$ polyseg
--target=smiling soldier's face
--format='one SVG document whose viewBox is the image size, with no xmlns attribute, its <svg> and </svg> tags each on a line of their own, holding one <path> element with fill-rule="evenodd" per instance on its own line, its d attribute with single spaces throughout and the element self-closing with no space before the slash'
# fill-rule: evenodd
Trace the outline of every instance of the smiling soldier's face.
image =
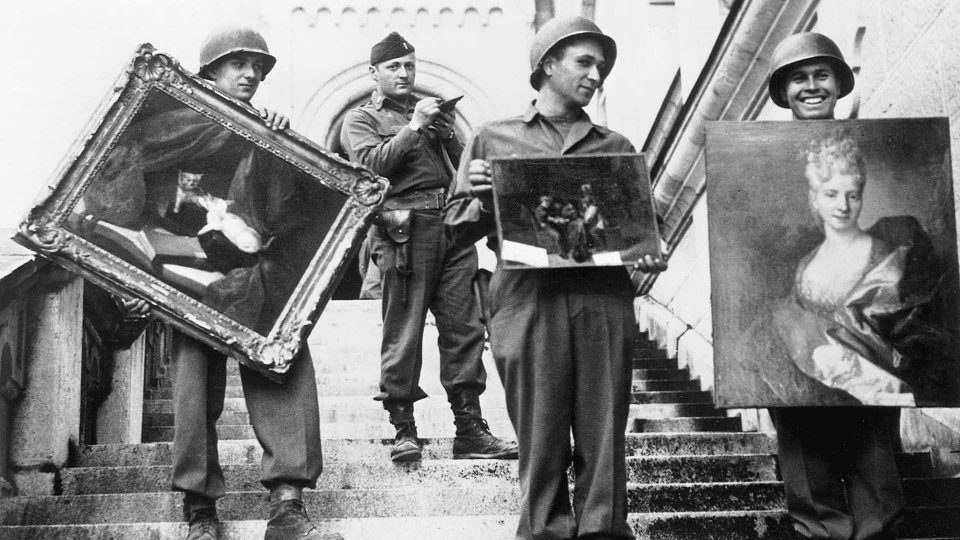
<svg viewBox="0 0 960 540">
<path fill-rule="evenodd" d="M 832 119 L 834 115 L 834 110 L 840 89 L 839 82 L 830 63 L 825 61 L 809 61 L 801 64 L 793 68 L 786 80 L 784 91 L 784 96 L 795 119 L 801 120 L 812 119 Z"/>
</svg>

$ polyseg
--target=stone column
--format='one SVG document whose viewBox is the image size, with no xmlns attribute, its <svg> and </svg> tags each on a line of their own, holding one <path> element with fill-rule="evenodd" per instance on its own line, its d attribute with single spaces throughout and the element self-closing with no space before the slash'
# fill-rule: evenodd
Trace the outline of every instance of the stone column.
<svg viewBox="0 0 960 540">
<path fill-rule="evenodd" d="M 31 295 L 28 322 L 26 387 L 23 398 L 16 404 L 11 430 L 10 464 L 20 495 L 53 495 L 56 471 L 68 463 L 72 447 L 76 445 L 79 434 L 79 424 L 83 305 L 82 294 L 83 281 L 53 266 L 47 268 Z"/>
<path fill-rule="evenodd" d="M 114 367 L 110 394 L 100 407 L 97 417 L 97 440 L 98 444 L 119 443 L 141 443 L 144 389 L 145 335 L 141 335 L 128 349 L 113 350 Z"/>
</svg>

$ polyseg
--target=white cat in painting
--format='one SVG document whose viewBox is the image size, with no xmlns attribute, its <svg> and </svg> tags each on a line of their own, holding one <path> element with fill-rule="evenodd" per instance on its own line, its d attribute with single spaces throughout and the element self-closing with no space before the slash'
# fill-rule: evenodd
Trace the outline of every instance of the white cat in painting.
<svg viewBox="0 0 960 540">
<path fill-rule="evenodd" d="M 199 187 L 203 174 L 183 171 L 179 171 L 178 186 L 173 212 L 178 214 L 183 204 L 194 204 L 203 208 L 207 211 L 207 224 L 197 232 L 198 236 L 210 231 L 217 230 L 223 233 L 225 237 L 239 249 L 247 253 L 255 253 L 261 250 L 264 245 L 260 234 L 246 223 L 242 217 L 229 211 L 230 201 L 208 194 Z"/>
</svg>

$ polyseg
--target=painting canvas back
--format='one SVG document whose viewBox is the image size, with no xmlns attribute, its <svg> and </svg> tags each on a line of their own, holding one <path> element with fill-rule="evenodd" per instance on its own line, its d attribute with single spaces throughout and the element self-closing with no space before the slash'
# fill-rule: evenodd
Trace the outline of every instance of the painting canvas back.
<svg viewBox="0 0 960 540">
<path fill-rule="evenodd" d="M 646 254 L 659 256 L 659 238 L 645 163 L 642 154 L 598 154 L 587 156 L 572 155 L 568 156 L 494 159 L 492 163 L 495 198 L 495 210 L 500 241 L 500 264 L 505 268 L 559 268 L 575 266 L 613 266 L 630 265 Z"/>
<path fill-rule="evenodd" d="M 960 406 L 960 386 L 957 247 L 947 119 L 942 118 L 806 122 L 718 122 L 708 126 L 706 162 L 717 404 L 727 407 L 784 406 Z"/>
</svg>

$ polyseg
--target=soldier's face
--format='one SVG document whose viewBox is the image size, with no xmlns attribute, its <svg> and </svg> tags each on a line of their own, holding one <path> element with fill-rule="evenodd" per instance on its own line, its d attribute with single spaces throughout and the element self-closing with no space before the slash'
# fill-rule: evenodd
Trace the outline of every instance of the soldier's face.
<svg viewBox="0 0 960 540">
<path fill-rule="evenodd" d="M 605 64 L 603 49 L 598 42 L 592 39 L 587 38 L 574 41 L 566 45 L 560 60 L 548 56 L 544 62 L 545 83 L 568 104 L 575 105 L 582 107 L 587 105 L 602 82 L 601 70 Z"/>
<path fill-rule="evenodd" d="M 784 91 L 784 96 L 793 114 L 794 118 L 799 120 L 816 119 L 832 119 L 840 89 L 839 82 L 831 65 L 824 61 L 811 61 L 799 65 L 791 70 L 786 80 Z"/>
<path fill-rule="evenodd" d="M 410 53 L 404 56 L 392 59 L 370 67 L 370 72 L 380 94 L 396 100 L 405 98 L 413 92 L 416 72 L 416 60 L 415 53 Z"/>
<path fill-rule="evenodd" d="M 237 53 L 229 56 L 217 64 L 210 72 L 211 76 L 216 87 L 232 97 L 245 102 L 250 101 L 256 92 L 262 79 L 263 73 L 263 60 L 259 55 L 253 54 Z"/>
</svg>

